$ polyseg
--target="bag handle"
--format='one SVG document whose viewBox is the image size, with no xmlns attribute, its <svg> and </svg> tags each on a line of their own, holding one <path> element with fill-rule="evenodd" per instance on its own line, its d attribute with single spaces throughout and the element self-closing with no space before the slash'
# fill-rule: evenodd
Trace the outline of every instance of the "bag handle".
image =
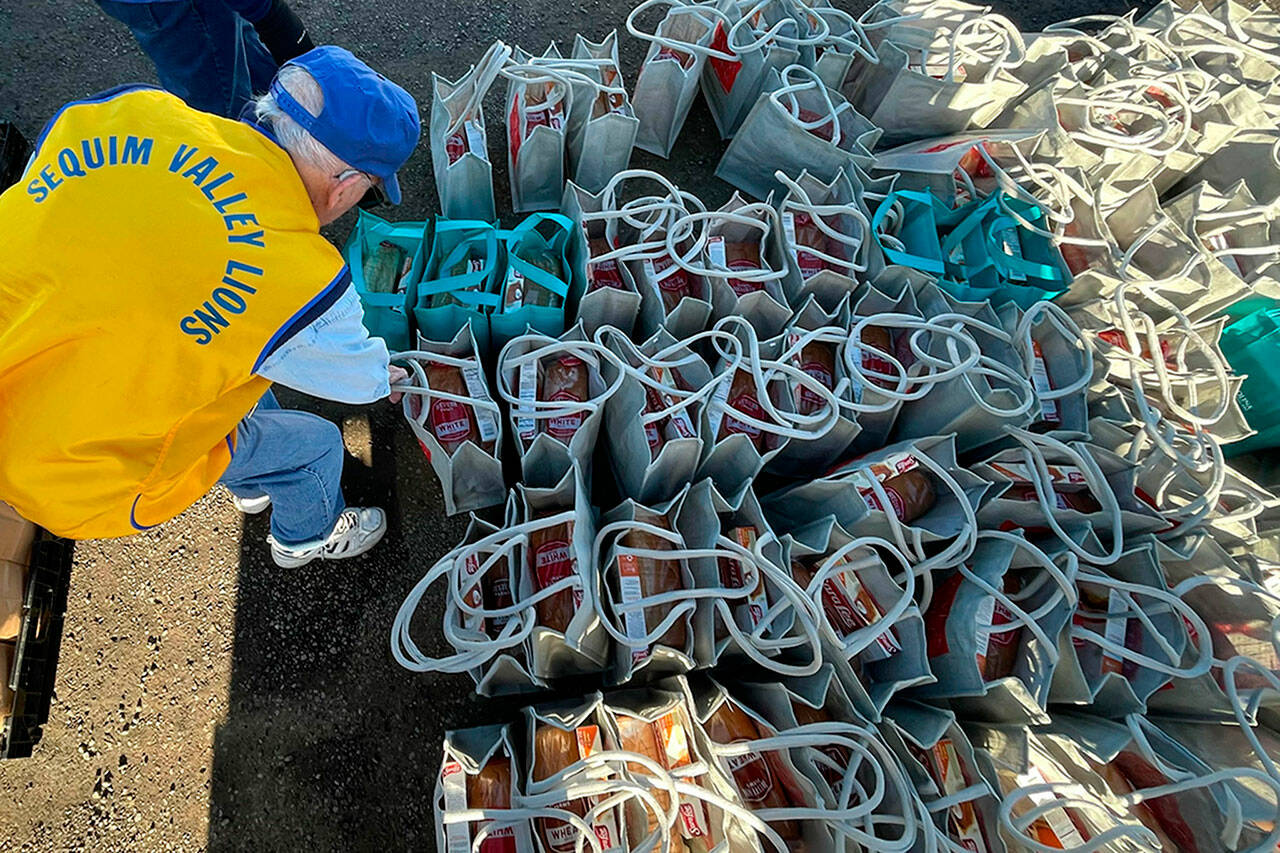
<svg viewBox="0 0 1280 853">
<path fill-rule="evenodd" d="M 655 32 L 651 34 L 640 29 L 635 21 L 639 16 L 650 9 L 665 6 L 670 8 L 663 22 L 679 15 L 687 15 L 693 17 L 706 26 L 708 35 L 713 29 L 711 18 L 717 19 L 727 27 L 732 24 L 726 15 L 714 6 L 701 3 L 688 3 L 683 0 L 645 0 L 629 13 L 625 25 L 631 35 L 644 41 L 703 58 L 713 58 L 728 62 L 737 61 L 737 57 L 708 46 L 672 38 Z"/>
<path fill-rule="evenodd" d="M 795 124 L 808 132 L 831 125 L 832 130 L 831 146 L 842 149 L 842 130 L 839 118 L 841 113 L 851 110 L 851 105 L 844 101 L 837 107 L 824 83 L 814 71 L 802 65 L 794 64 L 782 69 L 781 76 L 782 86 L 770 92 L 768 96 L 771 101 L 788 115 Z M 801 110 L 796 94 L 803 91 L 815 91 L 819 96 L 825 109 L 815 120 L 807 121 L 800 118 Z M 792 78 L 801 77 L 798 82 Z"/>
<path fill-rule="evenodd" d="M 830 239 L 850 247 L 852 260 L 837 258 L 815 247 L 804 245 L 803 250 L 830 265 L 842 267 L 853 273 L 866 272 L 869 267 L 870 244 L 868 237 L 871 231 L 871 222 L 855 200 L 845 204 L 816 204 L 804 187 L 778 169 L 774 177 L 789 190 L 780 207 L 782 214 L 792 209 L 806 213 L 818 229 Z M 857 238 L 839 231 L 826 221 L 826 217 L 833 217 L 848 216 L 860 225 L 861 233 Z M 802 248 L 798 245 L 792 247 L 798 253 Z"/>
<path fill-rule="evenodd" d="M 432 362 L 461 369 L 475 366 L 484 382 L 483 369 L 478 357 L 474 355 L 463 358 L 421 350 L 409 350 L 390 354 L 390 361 L 407 363 L 413 377 L 412 381 L 393 385 L 392 390 L 406 395 L 401 399 L 403 412 L 407 420 L 425 429 L 425 423 L 429 416 L 429 407 L 422 405 L 419 416 L 412 416 L 410 408 L 410 396 L 433 397 L 460 403 L 491 412 L 500 424 L 501 412 L 497 404 L 487 397 L 483 398 L 431 389 L 421 362 Z"/>
<path fill-rule="evenodd" d="M 1094 349 L 1079 327 L 1065 311 L 1054 303 L 1046 300 L 1042 300 L 1035 303 L 1024 312 L 1013 333 L 1014 342 L 1023 356 L 1025 374 L 1030 377 L 1034 369 L 1034 348 L 1033 329 L 1042 322 L 1047 322 L 1081 357 L 1082 373 L 1079 379 L 1067 385 L 1041 392 L 1037 388 L 1036 395 L 1039 400 L 1059 400 L 1086 390 L 1092 385 L 1094 365 Z"/>
<path fill-rule="evenodd" d="M 512 419 L 516 417 L 544 420 L 585 412 L 592 413 L 599 411 L 621 385 L 624 373 L 620 368 L 615 378 L 602 393 L 584 401 L 560 401 L 526 400 L 512 393 L 510 386 L 513 377 L 517 376 L 522 365 L 529 363 L 538 364 L 543 358 L 560 353 L 572 355 L 588 363 L 600 360 L 616 367 L 620 364 L 617 356 L 605 347 L 590 341 L 562 340 L 534 332 L 514 337 L 503 347 L 498 356 L 496 391 L 508 405 Z M 517 349 L 529 347 L 524 353 L 516 354 Z"/>
<path fill-rule="evenodd" d="M 781 270 L 770 269 L 765 254 L 765 243 L 771 233 L 780 233 L 781 226 L 776 209 L 763 201 L 743 205 L 733 211 L 700 211 L 688 214 L 675 221 L 667 230 L 665 247 L 668 255 L 679 267 L 692 274 L 701 277 L 732 278 L 744 281 L 762 283 L 781 280 L 789 274 L 789 264 L 784 254 Z M 697 223 L 708 223 L 699 235 L 702 240 L 709 241 L 710 237 L 707 233 L 711 223 L 718 224 L 726 223 L 745 226 L 761 232 L 760 243 L 763 266 L 759 269 L 737 271 L 702 265 L 689 261 L 679 253 L 675 243 L 693 237 Z"/>
<path fill-rule="evenodd" d="M 394 620 L 390 637 L 392 655 L 403 668 L 417 672 L 465 673 L 484 664 L 507 649 L 521 645 L 531 635 L 536 623 L 534 604 L 564 591 L 585 588 L 581 570 L 559 580 L 508 607 L 490 610 L 469 605 L 464 598 L 500 560 L 512 560 L 516 547 L 528 547 L 530 532 L 574 520 L 574 511 L 567 511 L 497 530 L 472 543 L 461 544 L 444 555 L 412 589 L 402 604 Z M 438 658 L 430 656 L 418 647 L 410 632 L 410 624 L 428 589 L 443 578 L 448 580 L 442 632 L 454 649 L 453 654 Z M 459 624 L 463 615 L 484 618 L 510 617 L 497 638 L 490 638 L 487 634 L 463 629 Z M 467 586 L 456 568 L 463 559 L 488 553 L 473 576 L 474 580 Z"/>
<path fill-rule="evenodd" d="M 708 409 L 718 409 L 726 416 L 765 432 L 787 439 L 816 440 L 826 435 L 837 423 L 840 403 L 831 390 L 804 371 L 792 364 L 762 359 L 755 329 L 741 315 L 730 315 L 716 323 L 714 331 L 727 331 L 736 326 L 743 340 L 742 357 L 745 364 L 735 369 L 747 371 L 752 376 L 759 404 L 770 421 L 765 421 L 729 406 L 727 400 L 722 402 L 713 397 L 708 404 Z M 777 410 L 768 392 L 768 384 L 775 381 L 785 381 L 808 390 L 825 405 L 810 415 Z M 723 361 L 732 355 L 722 350 L 720 338 L 711 338 L 711 344 Z M 719 376 L 733 376 L 727 367 L 719 372 Z"/>
<path fill-rule="evenodd" d="M 1074 623 L 1070 627 L 1071 640 L 1083 640 L 1099 647 L 1110 656 L 1130 662 L 1172 678 L 1195 678 L 1209 672 L 1213 665 L 1212 645 L 1208 641 L 1208 629 L 1201 617 L 1178 595 L 1144 584 L 1127 582 L 1088 570 L 1081 570 L 1077 577 L 1077 583 L 1104 587 L 1119 594 L 1126 608 L 1119 614 L 1108 612 L 1108 616 L 1121 616 L 1138 619 L 1167 659 L 1160 660 L 1138 652 L 1099 633 Z M 1146 610 L 1135 601 L 1134 594 L 1161 602 L 1168 610 L 1161 612 L 1174 612 L 1185 620 L 1198 635 L 1207 641 L 1199 643 L 1197 661 L 1189 667 L 1179 666 L 1184 655 L 1173 647 L 1152 621 Z"/>
<path fill-rule="evenodd" d="M 976 341 L 962 328 L 941 324 L 909 313 L 883 312 L 854 319 L 844 351 L 846 374 L 864 390 L 886 398 L 884 403 L 843 402 L 845 407 L 856 413 L 878 413 L 893 410 L 899 403 L 921 399 L 938 384 L 964 376 L 982 360 L 983 355 Z M 862 340 L 862 330 L 871 325 L 882 326 L 912 332 L 909 345 L 917 364 L 922 364 L 924 372 L 914 376 L 893 353 L 881 350 Z M 942 337 L 957 345 L 948 347 L 951 361 L 933 355 L 920 345 L 919 340 L 925 333 Z M 864 351 L 871 353 L 895 369 L 893 376 L 863 367 L 857 354 Z M 875 379 L 896 383 L 894 388 L 886 388 L 874 383 Z"/>
<path fill-rule="evenodd" d="M 1044 519 L 1056 537 L 1082 561 L 1099 566 L 1113 565 L 1124 552 L 1124 536 L 1120 508 L 1113 490 L 1092 456 L 1050 436 L 1006 425 L 1005 432 L 1022 446 L 1023 460 L 1029 471 L 1036 474 L 1030 479 L 1043 512 Z M 1101 506 L 1101 510 L 1109 517 L 1112 542 L 1110 550 L 1102 554 L 1093 554 L 1077 543 L 1061 526 L 1054 515 L 1053 480 L 1044 457 L 1045 451 L 1051 451 L 1065 457 L 1080 470 L 1090 491 Z"/>
<path fill-rule="evenodd" d="M 1134 819 L 1134 823 L 1123 823 L 1124 817 L 1077 781 L 1035 783 L 1017 787 L 999 802 L 998 817 L 1000 827 L 1013 836 L 1023 849 L 1040 853 L 1055 853 L 1063 848 L 1042 843 L 1029 833 L 1031 825 L 1057 809 L 1102 812 L 1113 826 L 1096 834 L 1082 844 L 1067 848 L 1068 853 L 1090 853 L 1112 849 L 1127 849 L 1119 843 L 1126 840 L 1129 845 L 1137 845 L 1136 849 L 1153 850 L 1159 849 L 1159 841 L 1155 833 Z M 1032 806 L 1015 818 L 1013 814 L 1014 805 L 1023 800 L 1029 800 Z"/>
<path fill-rule="evenodd" d="M 880 59 L 861 24 L 849 13 L 831 6 L 815 6 L 806 6 L 806 12 L 814 18 L 822 20 L 826 25 L 829 34 L 825 40 L 816 45 L 820 48 L 829 47 L 837 49 L 847 48 L 849 54 L 863 57 L 869 63 L 878 64 Z M 829 17 L 846 29 L 841 33 L 836 33 L 828 19 Z"/>
<path fill-rule="evenodd" d="M 758 0 L 748 11 L 742 14 L 729 30 L 727 39 L 731 50 L 739 57 L 745 54 L 763 51 L 771 42 L 794 48 L 811 47 L 820 44 L 830 36 L 830 28 L 826 21 L 816 16 L 811 16 L 809 22 L 816 25 L 816 32 L 803 36 L 790 36 L 782 34 L 789 27 L 794 29 L 798 34 L 801 30 L 800 21 L 791 10 L 763 32 L 759 31 L 753 22 L 754 18 L 779 0 Z M 755 40 L 742 45 L 737 44 L 740 31 L 744 26 L 750 30 L 749 36 L 756 35 Z"/>
<path fill-rule="evenodd" d="M 1226 416 L 1233 397 L 1223 357 L 1196 332 L 1190 320 L 1178 310 L 1175 315 L 1181 335 L 1174 355 L 1178 364 L 1184 364 L 1187 346 L 1192 343 L 1208 363 L 1219 391 L 1218 402 L 1210 414 L 1202 415 L 1179 404 L 1172 390 L 1172 379 L 1161 348 L 1159 333 L 1150 317 L 1137 308 L 1141 303 L 1130 296 L 1130 288 L 1137 289 L 1145 298 L 1151 292 L 1146 282 L 1127 281 L 1120 284 L 1113 295 L 1113 318 L 1125 337 L 1126 347 L 1112 347 L 1109 355 L 1119 356 L 1128 367 L 1130 383 L 1136 392 L 1145 391 L 1147 384 L 1144 379 L 1153 373 L 1157 391 L 1169 413 L 1185 423 L 1208 428 Z M 1135 393 L 1135 401 L 1145 421 L 1150 419 L 1150 406 L 1143 393 Z M 1195 382 L 1188 386 L 1190 406 L 1196 409 L 1198 397 Z M 1144 360 L 1138 326 L 1140 322 L 1151 357 Z"/>
<path fill-rule="evenodd" d="M 647 355 L 618 328 L 607 325 L 597 330 L 595 337 L 596 343 L 607 347 L 609 338 L 627 353 L 616 362 L 619 369 L 643 386 L 672 397 L 675 401 L 671 406 L 652 412 L 641 412 L 640 421 L 644 426 L 664 420 L 682 411 L 686 411 L 697 405 L 703 405 L 743 362 L 742 344 L 737 337 L 727 332 L 710 330 L 699 333 L 665 347 L 651 356 Z M 732 351 L 725 369 L 700 389 L 688 391 L 662 384 L 650 374 L 648 368 L 675 370 L 691 364 L 706 364 L 694 351 L 694 346 L 713 339 L 727 344 Z M 686 351 L 687 355 L 676 358 L 675 353 Z M 697 416 L 691 413 L 691 420 L 697 423 Z"/>
<path fill-rule="evenodd" d="M 455 114 L 448 96 L 442 99 L 448 107 L 452 118 L 444 133 L 446 139 L 457 133 L 468 117 L 474 114 L 482 114 L 482 102 L 488 91 L 499 75 L 503 67 L 511 56 L 513 50 L 499 39 L 490 46 L 477 64 L 472 66 L 467 75 L 474 78 L 469 84 L 467 97 L 463 102 L 462 108 Z"/>
<path fill-rule="evenodd" d="M 418 284 L 418 295 L 434 295 L 440 293 L 454 293 L 460 300 L 475 306 L 496 306 L 501 304 L 501 295 L 483 290 L 483 285 L 490 280 L 497 269 L 498 263 L 497 231 L 488 223 L 455 222 L 438 222 L 436 229 L 436 235 L 459 230 L 470 231 L 474 229 L 476 233 L 459 241 L 437 265 L 437 271 L 450 269 L 465 260 L 471 248 L 483 240 L 484 252 L 483 265 L 479 270 L 469 271 L 460 275 L 447 275 L 429 280 L 425 279 Z"/>
</svg>

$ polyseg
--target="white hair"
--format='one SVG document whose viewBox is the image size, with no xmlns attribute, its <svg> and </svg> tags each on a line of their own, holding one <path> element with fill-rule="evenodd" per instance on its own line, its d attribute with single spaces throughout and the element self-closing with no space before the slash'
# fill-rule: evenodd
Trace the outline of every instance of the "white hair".
<svg viewBox="0 0 1280 853">
<path fill-rule="evenodd" d="M 269 92 L 257 98 L 254 107 L 255 117 L 259 123 L 269 126 L 278 141 L 292 156 L 336 175 L 351 168 L 281 109 L 274 96 Z M 323 108 L 324 98 L 322 90 L 310 73 L 303 68 L 295 65 L 286 65 L 277 73 L 277 81 L 303 108 L 313 115 L 319 115 Z"/>
</svg>

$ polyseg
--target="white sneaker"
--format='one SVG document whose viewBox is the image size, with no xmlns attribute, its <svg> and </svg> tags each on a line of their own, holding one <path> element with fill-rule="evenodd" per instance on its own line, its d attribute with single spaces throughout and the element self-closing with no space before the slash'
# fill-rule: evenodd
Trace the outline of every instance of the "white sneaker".
<svg viewBox="0 0 1280 853">
<path fill-rule="evenodd" d="M 245 514 L 258 514 L 266 510 L 271 505 L 271 500 L 269 496 L 265 495 L 254 498 L 241 498 L 232 493 L 232 498 L 234 506 L 240 511 Z"/>
<path fill-rule="evenodd" d="M 387 524 L 384 512 L 378 508 L 348 508 L 342 512 L 326 542 L 309 548 L 298 550 L 282 546 L 268 536 L 274 561 L 279 567 L 294 568 L 302 566 L 317 558 L 324 559 L 343 559 L 357 556 L 366 552 L 376 545 L 386 532 Z"/>
</svg>

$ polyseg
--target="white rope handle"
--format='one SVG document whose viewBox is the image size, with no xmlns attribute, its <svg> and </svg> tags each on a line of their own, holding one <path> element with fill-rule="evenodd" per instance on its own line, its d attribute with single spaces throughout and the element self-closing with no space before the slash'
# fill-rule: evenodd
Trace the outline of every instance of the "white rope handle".
<svg viewBox="0 0 1280 853">
<path fill-rule="evenodd" d="M 1064 848 L 1045 844 L 1032 837 L 1028 831 L 1032 824 L 1057 809 L 1101 812 L 1114 825 L 1083 843 L 1066 849 L 1072 853 L 1091 853 L 1112 848 L 1112 844 L 1124 840 L 1145 850 L 1159 849 L 1159 841 L 1154 832 L 1137 822 L 1130 824 L 1121 822 L 1126 817 L 1098 798 L 1079 782 L 1046 782 L 1021 786 L 1013 790 L 1000 801 L 998 816 L 1001 827 L 1011 834 L 1024 849 L 1046 853 L 1054 853 Z M 1030 800 L 1033 806 L 1015 819 L 1013 815 L 1014 804 L 1025 799 Z M 1045 795 L 1050 795 L 1051 799 L 1044 801 Z"/>
<path fill-rule="evenodd" d="M 1105 566 L 1115 563 L 1125 551 L 1121 513 L 1117 498 L 1097 463 L 1090 454 L 1078 451 L 1069 445 L 1050 436 L 1036 433 L 1006 425 L 1005 432 L 1022 446 L 1024 462 L 1029 472 L 1036 473 L 1030 480 L 1042 509 L 1044 520 L 1058 539 L 1084 562 Z M 1080 470 L 1091 493 L 1101 506 L 1101 511 L 1109 517 L 1112 542 L 1110 550 L 1101 554 L 1093 554 L 1077 543 L 1061 526 L 1055 517 L 1056 507 L 1052 478 L 1045 457 L 1045 450 L 1065 457 Z"/>
<path fill-rule="evenodd" d="M 1081 354 L 1083 371 L 1080 378 L 1075 382 L 1045 391 L 1036 390 L 1036 397 L 1041 400 L 1059 400 L 1087 389 L 1092 385 L 1094 351 L 1084 333 L 1065 311 L 1050 301 L 1042 300 L 1035 303 L 1025 311 L 1013 333 L 1024 360 L 1024 368 L 1028 377 L 1033 374 L 1035 360 L 1033 330 L 1042 321 L 1046 321 L 1075 350 Z"/>
<path fill-rule="evenodd" d="M 762 420 L 731 406 L 728 400 L 721 401 L 713 396 L 708 403 L 709 408 L 748 426 L 787 439 L 816 440 L 826 435 L 838 423 L 840 403 L 832 391 L 812 376 L 792 364 L 762 359 L 756 333 L 749 323 L 739 315 L 730 315 L 719 321 L 713 329 L 718 332 L 737 326 L 745 341 L 742 351 L 744 365 L 736 368 L 747 372 L 751 377 L 757 393 L 756 400 L 770 421 Z M 811 393 L 823 403 L 822 407 L 808 415 L 778 410 L 769 394 L 769 384 L 776 381 L 786 382 L 792 388 L 800 387 Z M 721 350 L 719 337 L 710 339 L 722 360 L 727 354 Z M 716 437 L 712 436 L 706 440 L 714 442 Z M 725 368 L 719 375 L 729 372 Z"/>
<path fill-rule="evenodd" d="M 460 130 L 470 116 L 481 114 L 482 101 L 512 54 L 512 49 L 500 40 L 494 42 L 486 51 L 479 62 L 469 70 L 468 76 L 475 75 L 467 88 L 460 87 L 457 91 L 468 91 L 461 107 L 455 112 L 451 102 L 452 95 L 443 99 L 449 109 L 451 120 L 444 133 L 446 139 L 450 138 Z"/>
<path fill-rule="evenodd" d="M 729 62 L 737 61 L 737 57 L 707 46 L 641 30 L 635 20 L 649 9 L 666 6 L 670 8 L 664 22 L 676 16 L 685 15 L 695 18 L 709 30 L 713 27 L 707 16 L 717 19 L 727 27 L 731 25 L 726 15 L 713 6 L 702 3 L 688 3 L 683 0 L 645 0 L 631 11 L 626 20 L 625 25 L 629 33 L 636 38 L 678 51 L 706 58 L 713 58 Z"/>
<path fill-rule="evenodd" d="M 1159 601 L 1171 611 L 1184 618 L 1200 636 L 1208 638 L 1208 628 L 1196 612 L 1178 595 L 1144 584 L 1127 582 L 1082 569 L 1077 577 L 1077 583 L 1099 586 L 1120 594 L 1125 610 L 1118 614 L 1108 611 L 1106 618 L 1137 618 L 1167 659 L 1160 660 L 1127 647 L 1124 643 L 1118 643 L 1097 632 L 1076 624 L 1070 626 L 1070 638 L 1083 640 L 1099 647 L 1110 657 L 1131 662 L 1140 667 L 1152 670 L 1173 678 L 1194 678 L 1209 672 L 1213 664 L 1211 644 L 1201 642 L 1196 662 L 1188 667 L 1179 666 L 1184 655 L 1174 648 L 1158 627 L 1152 621 L 1146 609 L 1135 600 L 1134 594 Z"/>
<path fill-rule="evenodd" d="M 814 71 L 801 65 L 788 65 L 781 73 L 782 86 L 769 93 L 769 99 L 790 116 L 797 125 L 808 131 L 815 131 L 829 125 L 832 130 L 831 144 L 837 148 L 842 148 L 842 130 L 840 122 L 840 114 L 853 108 L 846 103 L 836 106 L 826 85 Z M 801 119 L 802 108 L 796 95 L 804 91 L 815 91 L 821 99 L 826 111 L 817 111 L 817 118 L 810 120 Z M 799 82 L 795 81 L 796 76 L 800 78 Z"/>
<path fill-rule="evenodd" d="M 687 214 L 673 223 L 666 233 L 666 252 L 678 266 L 690 273 L 703 277 L 731 278 L 743 281 L 763 283 L 782 280 L 790 273 L 787 258 L 782 257 L 782 270 L 769 269 L 763 245 L 770 234 L 782 230 L 776 209 L 763 201 L 744 205 L 733 211 L 699 211 Z M 709 229 L 717 225 L 730 224 L 746 226 L 761 232 L 761 268 L 738 270 L 700 265 L 681 256 L 675 244 L 693 236 L 696 230 L 694 226 L 702 222 L 708 223 L 694 244 L 710 242 Z"/>
<path fill-rule="evenodd" d="M 851 380 L 859 383 L 864 390 L 880 396 L 885 401 L 878 403 L 845 402 L 845 406 L 855 412 L 867 413 L 890 411 L 902 402 L 922 399 L 936 385 L 965 375 L 982 361 L 983 355 L 976 341 L 963 329 L 924 319 L 917 315 L 894 312 L 884 312 L 861 317 L 855 317 L 844 352 L 846 369 Z M 913 377 L 896 356 L 862 340 L 862 331 L 869 326 L 887 327 L 901 332 L 911 332 L 909 346 L 917 364 L 923 365 L 925 371 Z M 958 348 L 948 347 L 951 361 L 932 355 L 919 341 L 925 332 L 954 341 Z M 867 352 L 888 363 L 897 372 L 888 375 L 863 366 L 858 356 L 862 352 Z M 892 387 L 883 387 L 874 381 L 897 383 Z M 962 358 L 958 357 L 961 347 L 966 351 Z"/>
<path fill-rule="evenodd" d="M 587 364 L 598 358 L 620 368 L 620 361 L 614 353 L 607 348 L 591 341 L 561 340 L 537 333 L 515 337 L 500 350 L 497 364 L 497 392 L 509 406 L 512 419 L 523 418 L 546 420 L 572 414 L 597 412 L 621 385 L 624 372 L 619 368 L 618 374 L 602 393 L 584 401 L 551 401 L 522 399 L 518 394 L 513 394 L 509 386 L 513 376 L 517 375 L 522 365 L 530 362 L 537 364 L 544 358 L 560 354 L 572 355 Z M 528 344 L 533 347 L 520 355 L 513 355 L 513 348 Z"/>
<path fill-rule="evenodd" d="M 868 217 L 855 201 L 844 204 L 831 203 L 818 205 L 800 184 L 786 175 L 783 171 L 777 170 L 774 177 L 788 189 L 788 194 L 781 205 L 781 212 L 798 211 L 808 215 L 815 226 L 828 238 L 849 247 L 851 251 L 848 260 L 831 255 L 817 247 L 798 243 L 791 247 L 796 254 L 803 251 L 816 257 L 828 265 L 847 269 L 851 274 L 866 272 L 869 267 L 871 225 Z M 827 222 L 827 217 L 834 219 L 845 215 L 859 224 L 859 236 L 841 232 Z"/>
</svg>

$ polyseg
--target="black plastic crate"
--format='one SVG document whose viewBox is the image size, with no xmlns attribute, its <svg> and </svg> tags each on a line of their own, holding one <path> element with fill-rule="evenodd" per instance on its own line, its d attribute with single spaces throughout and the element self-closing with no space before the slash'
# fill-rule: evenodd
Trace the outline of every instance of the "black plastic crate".
<svg viewBox="0 0 1280 853">
<path fill-rule="evenodd" d="M 0 191 L 17 182 L 21 175 L 32 152 L 31 145 L 15 126 L 8 122 L 0 122 Z"/>
<path fill-rule="evenodd" d="M 56 669 L 63 633 L 72 558 L 72 543 L 41 532 L 34 545 L 27 587 L 23 620 L 17 643 L 9 685 L 14 691 L 13 710 L 5 731 L 0 732 L 0 759 L 28 757 L 42 736 L 42 728 L 48 718 L 55 683 Z"/>
</svg>

